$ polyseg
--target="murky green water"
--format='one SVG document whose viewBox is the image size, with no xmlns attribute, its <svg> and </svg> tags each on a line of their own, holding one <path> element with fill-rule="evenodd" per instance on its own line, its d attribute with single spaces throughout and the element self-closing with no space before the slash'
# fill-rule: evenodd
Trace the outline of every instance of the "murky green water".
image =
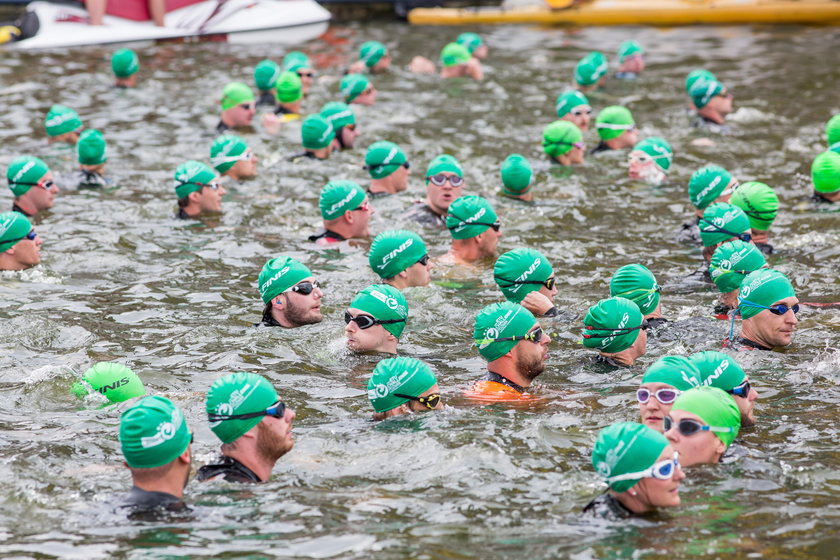
<svg viewBox="0 0 840 560">
<path fill-rule="evenodd" d="M 602 488 L 588 461 L 597 429 L 614 421 L 635 419 L 634 389 L 641 371 L 661 355 L 719 348 L 728 325 L 706 317 L 716 296 L 712 286 L 679 287 L 677 281 L 696 267 L 700 250 L 675 243 L 673 234 L 690 211 L 684 188 L 692 171 L 706 163 L 723 164 L 742 180 L 762 180 L 776 188 L 783 206 L 773 230 L 773 266 L 790 275 L 804 301 L 837 301 L 840 237 L 837 213 L 815 212 L 808 204 L 810 159 L 824 148 L 823 123 L 839 109 L 836 29 L 797 28 L 592 29 L 579 31 L 500 26 L 481 30 L 492 49 L 485 81 L 477 84 L 411 75 L 399 68 L 374 80 L 380 92 L 376 107 L 356 109 L 364 146 L 377 139 L 393 140 L 406 148 L 415 171 L 409 192 L 376 203 L 373 233 L 399 225 L 401 211 L 422 194 L 421 169 L 442 150 L 459 157 L 465 168 L 470 192 L 492 197 L 505 225 L 501 250 L 531 245 L 547 253 L 557 268 L 567 319 L 546 323 L 558 333 L 536 391 L 546 400 L 525 409 L 471 406 L 456 395 L 485 369 L 471 345 L 472 318 L 479 307 L 500 300 L 489 263 L 460 288 L 439 284 L 408 292 L 412 315 L 400 351 L 432 363 L 451 406 L 442 412 L 373 426 L 363 388 L 373 364 L 344 353 L 341 314 L 354 293 L 372 281 L 364 246 L 319 250 L 303 240 L 318 223 L 319 188 L 330 178 L 367 179 L 360 167 L 364 148 L 321 162 L 287 163 L 286 156 L 297 151 L 298 127 L 292 124 L 277 137 L 247 136 L 263 163 L 259 179 L 230 188 L 223 216 L 198 226 L 173 220 L 172 170 L 186 158 L 206 159 L 217 117 L 214 104 L 225 81 L 249 78 L 256 61 L 284 54 L 276 48 L 217 44 L 162 46 L 141 49 L 142 86 L 134 92 L 110 90 L 105 48 L 35 54 L 3 53 L 0 65 L 0 164 L 21 153 L 43 155 L 58 172 L 72 170 L 72 153 L 47 148 L 41 121 L 51 102 L 77 107 L 87 125 L 105 130 L 110 152 L 109 173 L 120 187 L 106 192 L 65 191 L 36 227 L 44 239 L 42 265 L 28 272 L 0 274 L 0 502 L 0 556 L 22 558 L 576 558 L 836 558 L 840 538 L 840 459 L 837 426 L 840 314 L 835 310 L 804 310 L 794 344 L 783 353 L 738 355 L 760 393 L 758 426 L 741 432 L 731 463 L 689 469 L 680 509 L 617 526 L 581 520 L 577 512 Z M 203 414 L 203 395 L 215 378 L 242 369 L 268 376 L 297 413 L 295 450 L 281 460 L 270 483 L 249 488 L 190 484 L 186 494 L 196 513 L 192 521 L 145 525 L 128 523 L 112 506 L 130 485 L 117 442 L 118 411 L 78 401 L 68 393 L 75 374 L 98 360 L 121 360 L 140 374 L 150 391 L 167 395 L 183 407 L 196 434 L 195 463 L 210 461 L 218 448 Z M 539 156 L 539 130 L 553 119 L 553 102 L 582 53 L 598 46 L 609 52 L 630 36 L 647 46 L 649 69 L 638 83 L 611 83 L 592 105 L 628 104 L 645 135 L 664 135 L 677 151 L 670 184 L 655 189 L 627 180 L 622 156 L 604 155 L 569 173 L 548 167 Z M 664 285 L 664 315 L 688 321 L 649 342 L 649 354 L 632 370 L 604 377 L 583 366 L 578 321 L 588 306 L 607 294 L 611 271 L 632 261 L 648 265 Z M 255 280 L 263 262 L 282 253 L 305 260 L 326 287 L 326 321 L 295 331 L 249 328 L 261 311 Z M 360 42 L 371 38 L 386 41 L 401 68 L 415 53 L 432 57 L 460 28 L 411 28 L 388 23 L 331 28 L 329 38 L 304 45 L 320 66 L 321 79 L 304 107 L 311 112 L 335 96 L 339 71 Z M 716 73 L 736 95 L 735 133 L 710 148 L 692 147 L 683 86 L 684 74 L 700 65 Z M 537 166 L 536 208 L 495 199 L 499 162 L 514 150 L 528 155 Z M 433 256 L 448 250 L 445 232 L 423 234 Z M 12 205 L 7 190 L 0 205 Z"/>
</svg>

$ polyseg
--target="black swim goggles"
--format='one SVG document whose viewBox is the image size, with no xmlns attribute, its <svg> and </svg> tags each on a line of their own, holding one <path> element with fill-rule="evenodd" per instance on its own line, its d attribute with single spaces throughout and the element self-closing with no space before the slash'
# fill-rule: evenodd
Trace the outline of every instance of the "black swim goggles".
<svg viewBox="0 0 840 560">
<path fill-rule="evenodd" d="M 438 392 L 424 397 L 423 396 L 417 397 L 398 393 L 394 393 L 394 397 L 403 398 L 418 402 L 424 406 L 429 409 L 435 409 L 441 401 L 441 396 Z"/>
<path fill-rule="evenodd" d="M 426 254 L 418 260 L 416 264 L 419 264 L 423 266 L 427 266 L 430 259 L 430 255 Z"/>
<path fill-rule="evenodd" d="M 585 330 L 594 330 L 609 331 L 609 334 L 584 334 L 583 338 L 587 339 L 598 338 L 604 339 L 605 338 L 627 334 L 635 330 L 648 330 L 649 324 L 647 319 L 643 319 L 642 324 L 636 327 L 626 328 L 608 328 L 595 325 L 589 325 L 585 326 Z"/>
<path fill-rule="evenodd" d="M 733 388 L 725 391 L 726 392 L 742 398 L 747 398 L 751 390 L 751 383 L 746 379 L 743 383 Z"/>
<path fill-rule="evenodd" d="M 383 163 L 371 165 L 363 165 L 363 170 L 373 171 L 377 169 L 391 166 L 395 166 L 397 167 L 401 166 L 406 169 L 410 169 L 410 161 L 406 161 L 402 163 Z"/>
<path fill-rule="evenodd" d="M 218 422 L 232 420 L 237 420 L 267 416 L 278 418 L 283 418 L 284 416 L 286 407 L 284 401 L 279 401 L 262 411 L 249 413 L 237 414 L 220 414 L 208 413 L 208 418 L 210 422 Z"/>
<path fill-rule="evenodd" d="M 458 225 L 448 226 L 448 230 L 457 230 L 464 227 L 471 226 L 485 226 L 492 229 L 497 232 L 499 232 L 501 228 L 501 222 L 497 220 L 497 221 L 493 223 L 479 222 L 467 222 L 450 213 L 449 215 L 459 221 Z"/>
<path fill-rule="evenodd" d="M 693 419 L 682 419 L 676 424 L 676 428 L 681 435 L 688 437 L 692 436 L 697 433 L 704 431 L 727 433 L 733 432 L 733 427 L 724 427 L 710 426 Z M 666 416 L 663 421 L 663 427 L 666 432 L 674 426 L 674 422 L 670 416 Z"/>
<path fill-rule="evenodd" d="M 535 330 L 531 331 L 524 335 L 515 336 L 498 338 L 475 339 L 474 341 L 476 345 L 490 344 L 495 342 L 516 341 L 525 340 L 537 344 L 541 342 L 543 335 L 550 336 L 548 333 L 544 333 L 541 327 L 537 327 Z"/>
<path fill-rule="evenodd" d="M 351 321 L 356 323 L 359 329 L 365 330 L 375 325 L 381 325 L 401 323 L 406 321 L 406 319 L 384 320 L 380 320 L 376 319 L 370 315 L 364 314 L 360 314 L 355 317 L 351 315 L 349 311 L 345 311 L 344 316 L 345 324 L 349 324 Z"/>
<path fill-rule="evenodd" d="M 553 276 L 543 281 L 532 280 L 528 281 L 510 281 L 501 277 L 495 276 L 494 278 L 499 286 L 505 288 L 512 287 L 516 285 L 523 285 L 527 284 L 544 286 L 549 291 L 555 287 L 556 283 L 556 277 Z M 503 281 L 507 284 L 502 284 Z"/>
<path fill-rule="evenodd" d="M 290 291 L 304 295 L 308 295 L 312 293 L 316 288 L 320 288 L 320 285 L 318 281 L 304 281 L 306 282 L 301 282 L 282 292 L 285 293 Z"/>
</svg>

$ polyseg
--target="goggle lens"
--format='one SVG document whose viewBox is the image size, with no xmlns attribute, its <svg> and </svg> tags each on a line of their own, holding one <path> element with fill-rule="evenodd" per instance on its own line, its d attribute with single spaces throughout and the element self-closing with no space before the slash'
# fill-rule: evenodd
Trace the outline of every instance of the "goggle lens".
<svg viewBox="0 0 840 560">
<path fill-rule="evenodd" d="M 428 177 L 429 182 L 436 186 L 441 187 L 448 181 L 453 188 L 457 188 L 463 186 L 464 179 L 456 175 L 452 175 L 450 176 L 441 174 L 437 174 Z"/>
</svg>

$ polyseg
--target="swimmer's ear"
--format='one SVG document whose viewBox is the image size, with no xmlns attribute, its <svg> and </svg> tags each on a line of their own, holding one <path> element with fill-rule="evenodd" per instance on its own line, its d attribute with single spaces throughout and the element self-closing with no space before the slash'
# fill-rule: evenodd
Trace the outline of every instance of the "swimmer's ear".
<svg viewBox="0 0 840 560">
<path fill-rule="evenodd" d="M 278 307 L 282 307 L 283 306 L 283 302 L 280 295 L 279 294 L 273 302 L 274 305 Z"/>
</svg>

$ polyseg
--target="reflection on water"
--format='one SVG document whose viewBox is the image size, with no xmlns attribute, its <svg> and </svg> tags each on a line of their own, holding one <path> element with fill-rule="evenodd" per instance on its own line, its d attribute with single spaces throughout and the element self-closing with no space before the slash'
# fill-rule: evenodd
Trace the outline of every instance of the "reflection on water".
<svg viewBox="0 0 840 560">
<path fill-rule="evenodd" d="M 692 171 L 708 162 L 723 165 L 740 179 L 765 181 L 778 192 L 783 208 L 772 230 L 772 265 L 790 276 L 804 301 L 837 301 L 838 214 L 814 211 L 808 203 L 810 159 L 824 147 L 823 124 L 835 110 L 837 71 L 834 30 L 791 27 L 567 30 L 506 27 L 480 29 L 492 48 L 482 84 L 411 75 L 401 68 L 416 54 L 431 56 L 461 29 L 381 24 L 336 28 L 305 47 L 319 64 L 320 78 L 304 108 L 311 112 L 335 97 L 339 73 L 363 39 L 382 39 L 396 55 L 394 72 L 373 78 L 379 93 L 376 106 L 356 108 L 362 147 L 321 162 L 287 163 L 286 156 L 298 151 L 299 123 L 288 124 L 274 139 L 254 132 L 247 139 L 261 159 L 261 177 L 229 188 L 223 215 L 195 224 L 175 221 L 171 174 L 184 159 L 207 159 L 221 87 L 232 78 L 248 81 L 256 61 L 282 57 L 276 48 L 217 44 L 160 46 L 141 50 L 141 87 L 135 91 L 111 90 L 105 48 L 56 53 L 5 53 L 0 71 L 0 97 L 4 104 L 0 163 L 22 153 L 41 155 L 63 175 L 72 171 L 74 152 L 46 146 L 41 119 L 53 101 L 78 108 L 87 126 L 103 129 L 109 144 L 108 172 L 117 187 L 103 192 L 63 190 L 53 211 L 35 222 L 44 240 L 42 265 L 35 270 L 0 275 L 0 437 L 2 441 L 0 555 L 22 557 L 219 557 L 534 558 L 835 557 L 838 522 L 837 388 L 839 315 L 835 309 L 804 309 L 794 345 L 782 353 L 738 355 L 759 393 L 759 425 L 741 434 L 731 463 L 690 469 L 680 509 L 620 526 L 580 520 L 578 510 L 601 489 L 588 458 L 597 429 L 614 421 L 634 419 L 636 375 L 661 355 L 717 349 L 729 326 L 710 317 L 716 294 L 710 284 L 663 292 L 663 314 L 681 322 L 663 329 L 649 344 L 649 352 L 633 370 L 604 374 L 585 366 L 577 325 L 588 306 L 607 294 L 609 275 L 621 265 L 640 261 L 670 287 L 696 268 L 700 250 L 675 243 L 673 235 L 690 212 L 685 186 Z M 472 318 L 480 307 L 500 299 L 488 265 L 471 274 L 438 269 L 434 286 L 408 291 L 411 315 L 400 351 L 432 363 L 451 406 L 439 413 L 373 426 L 363 388 L 374 362 L 347 355 L 343 347 L 341 314 L 355 292 L 375 280 L 367 265 L 366 244 L 320 250 L 304 240 L 319 224 L 317 194 L 327 179 L 367 180 L 361 166 L 364 146 L 380 138 L 400 143 L 413 163 L 410 190 L 374 204 L 373 233 L 398 225 L 402 210 L 423 194 L 421 171 L 438 152 L 453 153 L 465 167 L 469 192 L 490 196 L 504 224 L 501 251 L 529 245 L 547 253 L 558 272 L 562 318 L 544 322 L 555 335 L 548 367 L 534 390 L 543 398 L 521 409 L 471 405 L 457 396 L 485 367 L 471 346 Z M 130 481 L 121 464 L 116 428 L 120 409 L 76 400 L 69 392 L 75 374 L 99 359 L 130 364 L 151 391 L 167 395 L 183 408 L 196 434 L 196 462 L 212 460 L 218 444 L 204 421 L 203 394 L 222 373 L 246 369 L 268 376 L 296 412 L 296 448 L 280 461 L 269 484 L 244 490 L 219 484 L 187 487 L 195 520 L 132 524 L 112 508 Z M 618 103 L 631 107 L 642 134 L 666 137 L 676 152 L 669 183 L 654 188 L 627 180 L 623 154 L 604 154 L 573 170 L 551 168 L 540 156 L 539 135 L 578 58 L 596 46 L 609 52 L 631 36 L 647 47 L 648 70 L 638 82 L 612 83 L 591 98 L 595 109 Z M 261 309 L 255 281 L 263 262 L 280 253 L 303 259 L 318 276 L 325 291 L 325 322 L 298 330 L 252 329 Z M 693 146 L 683 87 L 684 74 L 700 65 L 716 73 L 736 96 L 732 135 L 709 147 Z M 530 157 L 536 169 L 536 207 L 496 198 L 499 164 L 512 151 Z M 449 249 L 445 232 L 427 231 L 423 235 L 433 257 Z"/>
</svg>

